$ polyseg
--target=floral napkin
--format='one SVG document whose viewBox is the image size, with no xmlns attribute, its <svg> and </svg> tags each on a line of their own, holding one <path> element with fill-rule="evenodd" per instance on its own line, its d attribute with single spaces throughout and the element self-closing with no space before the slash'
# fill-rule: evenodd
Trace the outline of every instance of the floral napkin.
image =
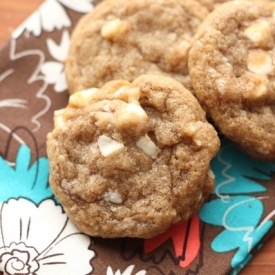
<svg viewBox="0 0 275 275">
<path fill-rule="evenodd" d="M 105 239 L 89 237 L 80 232 L 70 221 L 53 195 L 48 183 L 49 165 L 46 154 L 46 134 L 53 129 L 53 111 L 67 106 L 68 95 L 63 63 L 67 55 L 71 32 L 77 21 L 83 14 L 91 11 L 96 3 L 90 0 L 46 0 L 25 22 L 14 31 L 11 38 L 0 51 L 0 274 L 75 275 L 93 274 L 98 275 L 156 275 L 199 274 L 204 275 L 237 274 L 260 248 L 274 230 L 275 200 L 275 163 L 266 163 L 252 160 L 240 151 L 230 142 L 221 136 L 222 147 L 216 158 L 212 162 L 212 167 L 216 177 L 216 185 L 214 191 L 199 213 L 185 223 L 172 227 L 166 232 L 154 238 L 146 240 L 125 238 L 121 239 Z"/>
</svg>

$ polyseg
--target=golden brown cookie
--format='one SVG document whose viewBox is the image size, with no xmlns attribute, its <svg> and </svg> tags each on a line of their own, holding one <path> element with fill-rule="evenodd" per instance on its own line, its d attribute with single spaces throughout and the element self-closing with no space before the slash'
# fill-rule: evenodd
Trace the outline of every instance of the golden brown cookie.
<svg viewBox="0 0 275 275">
<path fill-rule="evenodd" d="M 204 6 L 210 11 L 212 11 L 221 4 L 227 2 L 232 1 L 230 0 L 195 0 L 200 3 Z"/>
<path fill-rule="evenodd" d="M 68 57 L 65 66 L 65 71 L 70 93 L 91 87 L 100 87 L 107 81 L 118 79 L 126 79 L 131 81 L 140 75 L 145 73 L 160 74 L 173 77 L 184 84 L 186 88 L 191 89 L 187 65 L 189 51 L 194 33 L 201 22 L 208 13 L 207 9 L 194 0 L 133 0 L 129 1 L 121 0 L 106 0 L 98 5 L 91 13 L 84 16 L 77 25 L 73 33 Z"/>
<path fill-rule="evenodd" d="M 219 140 L 213 126 L 207 122 L 204 112 L 195 97 L 178 82 L 174 79 L 161 76 L 143 75 L 131 82 L 119 80 L 109 82 L 100 89 L 89 89 L 71 95 L 68 107 L 55 113 L 55 129 L 48 135 L 47 148 L 50 165 L 50 182 L 52 189 L 73 222 L 84 232 L 92 236 L 111 237 L 133 237 L 148 238 L 163 232 L 171 225 L 185 220 L 198 211 L 203 202 L 213 189 L 214 179 L 209 163 L 219 148 Z"/>
<path fill-rule="evenodd" d="M 197 97 L 222 133 L 232 140 L 253 157 L 264 160 L 275 160 L 275 68 L 274 64 L 275 56 L 275 8 L 274 3 L 261 1 L 235 1 L 222 4 L 211 13 L 201 25 L 195 37 L 195 41 L 190 51 L 189 58 L 189 67 L 191 79 Z"/>
<path fill-rule="evenodd" d="M 221 4 L 224 4 L 222 3 L 233 1 L 231 0 L 195 0 L 197 1 L 204 6 L 210 11 L 212 11 Z M 248 1 L 246 0 L 238 0 L 241 1 Z M 256 1 L 254 0 L 249 0 L 252 1 Z M 273 0 L 268 0 L 271 1 L 275 1 Z"/>
</svg>

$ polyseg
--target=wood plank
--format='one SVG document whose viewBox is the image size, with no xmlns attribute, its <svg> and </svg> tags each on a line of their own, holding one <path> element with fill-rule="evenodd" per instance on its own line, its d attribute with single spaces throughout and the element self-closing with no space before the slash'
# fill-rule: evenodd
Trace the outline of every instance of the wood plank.
<svg viewBox="0 0 275 275">
<path fill-rule="evenodd" d="M 11 35 L 11 34 L 16 27 L 17 27 L 34 11 L 43 3 L 43 0 L 1 0 L 0 3 L 0 46 L 6 41 L 8 40 Z"/>
</svg>

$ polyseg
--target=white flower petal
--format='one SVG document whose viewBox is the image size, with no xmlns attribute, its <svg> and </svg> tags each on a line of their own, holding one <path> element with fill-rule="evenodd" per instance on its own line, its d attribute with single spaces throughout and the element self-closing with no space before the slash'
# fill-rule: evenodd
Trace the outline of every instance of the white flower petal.
<svg viewBox="0 0 275 275">
<path fill-rule="evenodd" d="M 132 270 L 133 271 L 135 266 L 133 265 L 129 265 L 131 266 L 128 266 L 122 274 L 123 275 L 131 275 L 132 274 Z"/>
<path fill-rule="evenodd" d="M 4 240 L 0 248 L 0 256 L 5 263 L 13 265 L 9 268 L 13 268 L 15 264 L 23 271 L 25 264 L 30 264 L 37 275 L 56 274 L 61 274 L 72 275 L 77 274 L 82 275 L 90 273 L 93 269 L 89 262 L 95 255 L 94 251 L 88 249 L 91 243 L 90 237 L 82 233 L 71 223 L 61 207 L 56 205 L 53 200 L 49 199 L 44 201 L 38 206 L 28 200 L 22 199 L 17 200 L 12 199 L 7 202 L 2 204 L 0 216 L 1 218 L 0 223 L 1 227 L 0 234 L 0 242 Z M 20 262 L 13 262 L 14 251 L 18 251 L 18 260 L 20 257 Z M 33 254 L 33 258 L 28 258 Z"/>
<path fill-rule="evenodd" d="M 7 246 L 14 242 L 17 243 L 23 242 L 30 246 L 35 248 L 40 253 L 53 243 L 62 231 L 63 231 L 67 221 L 67 216 L 62 211 L 62 207 L 55 205 L 54 200 L 45 200 L 38 207 L 30 201 L 23 199 L 16 200 L 12 199 L 2 205 L 1 214 L 2 237 L 6 246 Z"/>
<path fill-rule="evenodd" d="M 39 8 L 12 33 L 12 38 L 15 39 L 19 38 L 22 33 L 26 30 L 28 33 L 32 34 L 37 37 L 41 35 L 42 30 L 50 32 L 56 29 L 60 30 L 65 27 L 69 27 L 72 25 L 71 21 L 62 5 L 56 0 L 46 0 Z M 91 8 L 92 4 L 90 3 L 84 3 L 79 6 L 81 10 L 85 5 L 85 9 Z"/>
<path fill-rule="evenodd" d="M 59 61 L 62 62 L 66 60 L 68 53 L 70 42 L 70 35 L 68 31 L 63 31 L 61 40 L 60 45 L 58 45 L 51 39 L 47 39 L 46 41 L 48 49 L 51 55 L 54 59 Z"/>
<path fill-rule="evenodd" d="M 59 93 L 60 92 L 65 92 L 63 91 L 67 90 L 68 87 L 66 79 L 65 72 L 64 72 L 62 73 L 61 73 L 59 78 L 54 87 L 54 90 Z"/>
<path fill-rule="evenodd" d="M 53 84 L 54 86 L 54 90 L 57 92 L 62 92 L 66 90 L 67 90 L 68 87 L 66 79 L 64 70 L 64 66 L 62 63 L 51 61 L 44 63 L 41 67 L 41 72 L 45 77 L 45 81 L 49 84 Z"/>
<path fill-rule="evenodd" d="M 9 246 L 12 242 L 19 243 L 25 240 L 28 236 L 29 228 L 28 224 L 29 224 L 31 220 L 30 216 L 33 210 L 33 204 L 27 201 L 22 199 L 18 201 L 14 199 L 10 199 L 7 203 L 3 203 L 1 209 L 1 215 L 0 213 L 1 219 L 0 223 L 1 225 L 1 236 L 4 241 L 4 246 Z"/>
<path fill-rule="evenodd" d="M 25 29 L 28 33 L 32 33 L 35 37 L 39 36 L 41 34 L 42 28 L 40 20 L 40 15 L 38 11 L 36 11 L 26 20 L 17 28 L 15 30 L 12 34 L 12 38 L 15 39 L 17 39 L 24 31 Z"/>
<path fill-rule="evenodd" d="M 64 69 L 64 65 L 58 62 L 50 61 L 45 63 L 41 66 L 41 71 L 44 76 L 45 76 L 45 81 L 49 84 L 55 84 L 60 79 L 60 75 L 61 75 Z"/>
<path fill-rule="evenodd" d="M 65 27 L 69 27 L 71 26 L 71 22 L 66 12 L 62 6 L 55 0 L 47 0 L 40 6 L 39 10 L 41 17 L 42 24 L 43 30 L 51 32 L 55 29 L 59 30 Z"/>
<path fill-rule="evenodd" d="M 28 101 L 22 99 L 12 98 L 10 99 L 0 100 L 0 108 L 5 108 L 9 107 L 18 108 L 26 109 L 27 107 Z"/>
<path fill-rule="evenodd" d="M 136 275 L 146 275 L 146 271 L 144 270 L 142 270 L 138 272 L 137 271 Z"/>
<path fill-rule="evenodd" d="M 59 0 L 63 5 L 77 12 L 83 13 L 87 13 L 91 11 L 93 8 L 95 6 L 91 3 L 87 1 L 83 0 Z"/>
<path fill-rule="evenodd" d="M 94 251 L 88 250 L 90 243 L 90 238 L 82 233 L 76 233 L 73 235 L 69 235 L 65 237 L 61 240 L 55 243 L 44 257 L 38 260 L 40 267 L 38 275 L 59 274 L 73 275 L 77 274 L 81 275 L 88 274 L 93 270 L 92 266 L 90 265 L 90 261 L 95 255 Z"/>
<path fill-rule="evenodd" d="M 32 247 L 28 247 L 23 243 L 15 244 L 17 243 L 12 243 L 11 246 L 7 246 L 3 247 L 0 248 L 0 270 L 5 272 L 3 273 L 6 274 L 36 274 L 35 271 L 38 270 L 39 266 L 36 260 L 37 255 L 38 257 L 37 251 L 33 248 Z"/>
<path fill-rule="evenodd" d="M 112 269 L 109 265 L 107 269 L 106 275 L 114 275 L 114 274 Z"/>
<path fill-rule="evenodd" d="M 120 269 L 119 269 L 114 273 L 111 267 L 109 265 L 106 272 L 106 275 L 133 275 L 132 273 L 134 269 L 135 265 L 131 265 L 127 267 L 123 273 L 121 273 Z M 138 272 L 137 271 L 136 275 L 146 275 L 146 271 L 144 270 L 142 270 Z"/>
</svg>

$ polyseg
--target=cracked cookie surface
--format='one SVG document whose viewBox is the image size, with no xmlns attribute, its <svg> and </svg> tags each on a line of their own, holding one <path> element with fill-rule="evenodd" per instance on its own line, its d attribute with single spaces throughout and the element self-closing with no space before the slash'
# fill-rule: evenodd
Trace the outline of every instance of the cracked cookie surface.
<svg viewBox="0 0 275 275">
<path fill-rule="evenodd" d="M 275 8 L 274 3 L 262 1 L 235 1 L 223 4 L 216 8 L 206 19 L 199 28 L 189 55 L 189 67 L 191 79 L 196 95 L 203 106 L 221 132 L 233 141 L 243 150 L 255 158 L 263 160 L 275 160 L 275 68 L 274 64 L 275 56 Z"/>
<path fill-rule="evenodd" d="M 171 225 L 185 220 L 198 211 L 205 199 L 213 189 L 214 177 L 210 167 L 210 161 L 217 152 L 220 143 L 213 126 L 207 122 L 204 112 L 195 97 L 178 82 L 172 78 L 150 75 L 143 75 L 133 81 L 118 80 L 109 82 L 99 89 L 88 89 L 71 95 L 68 106 L 64 109 L 55 112 L 55 129 L 48 134 L 47 145 L 48 156 L 50 163 L 50 184 L 55 194 L 60 201 L 71 220 L 84 232 L 90 235 L 108 238 L 115 237 L 133 237 L 148 238 L 161 233 Z"/>
<path fill-rule="evenodd" d="M 124 79 L 131 81 L 142 74 L 159 74 L 172 77 L 184 84 L 186 88 L 191 89 L 187 63 L 189 50 L 195 33 L 199 25 L 208 13 L 207 9 L 194 0 L 146 0 L 142 1 L 136 0 L 129 1 L 121 0 L 106 0 L 98 5 L 92 12 L 84 16 L 79 22 L 73 32 L 69 53 L 65 65 L 65 71 L 70 93 L 91 87 L 100 87 L 107 81 L 118 79 Z"/>
</svg>

